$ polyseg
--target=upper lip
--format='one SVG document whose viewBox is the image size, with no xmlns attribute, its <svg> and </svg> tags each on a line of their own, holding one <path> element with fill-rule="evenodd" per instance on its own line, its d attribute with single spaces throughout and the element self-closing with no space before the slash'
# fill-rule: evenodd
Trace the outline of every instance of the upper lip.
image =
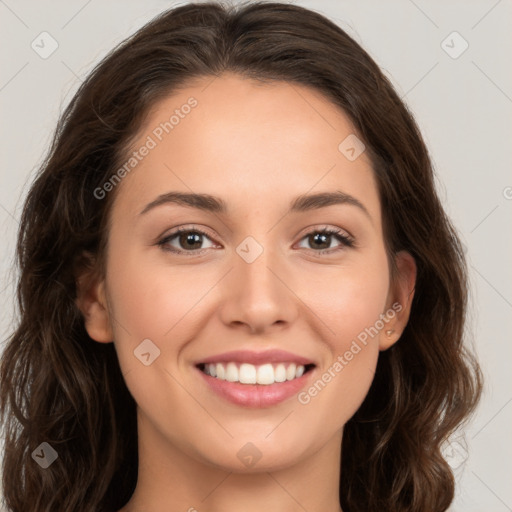
<svg viewBox="0 0 512 512">
<path fill-rule="evenodd" d="M 302 365 L 315 364 L 311 360 L 293 353 L 282 350 L 275 350 L 267 350 L 259 352 L 243 350 L 232 351 L 207 357 L 197 362 L 197 364 L 204 364 L 228 362 L 248 363 L 255 365 L 267 363 L 273 363 L 288 362 Z"/>
</svg>

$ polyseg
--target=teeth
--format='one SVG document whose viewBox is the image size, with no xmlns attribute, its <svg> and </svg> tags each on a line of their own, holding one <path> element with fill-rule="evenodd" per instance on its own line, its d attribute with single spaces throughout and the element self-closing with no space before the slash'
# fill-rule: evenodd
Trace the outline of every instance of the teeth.
<svg viewBox="0 0 512 512">
<path fill-rule="evenodd" d="M 257 372 L 257 383 L 263 385 L 268 385 L 274 383 L 274 370 L 271 364 L 265 364 L 258 367 Z"/>
<path fill-rule="evenodd" d="M 240 383 L 249 384 L 255 384 L 257 380 L 257 376 L 256 367 L 250 364 L 241 364 L 239 370 L 239 379 Z"/>
<path fill-rule="evenodd" d="M 217 363 L 215 366 L 216 370 L 216 372 L 215 370 L 216 375 L 212 375 L 214 374 L 210 373 L 211 376 L 215 376 L 220 379 L 223 380 L 225 380 L 225 368 L 223 364 Z"/>
<path fill-rule="evenodd" d="M 294 363 L 283 363 L 273 364 L 269 363 L 257 366 L 251 364 L 245 363 L 238 365 L 233 362 L 225 363 L 205 364 L 203 370 L 206 374 L 221 380 L 226 380 L 230 382 L 238 382 L 244 384 L 251 384 L 268 385 L 287 381 L 301 377 L 304 373 L 305 369 L 304 365 L 297 365 Z"/>
<path fill-rule="evenodd" d="M 282 364 L 278 364 L 274 371 L 274 380 L 277 382 L 282 382 L 286 381 L 286 370 L 284 365 Z"/>
<path fill-rule="evenodd" d="M 225 379 L 230 382 L 238 382 L 239 380 L 239 374 L 238 369 L 235 363 L 228 363 L 227 367 L 226 368 Z"/>
<path fill-rule="evenodd" d="M 295 378 L 296 374 L 296 367 L 295 363 L 291 363 L 288 367 L 286 371 L 286 378 L 287 380 L 291 380 Z"/>
</svg>

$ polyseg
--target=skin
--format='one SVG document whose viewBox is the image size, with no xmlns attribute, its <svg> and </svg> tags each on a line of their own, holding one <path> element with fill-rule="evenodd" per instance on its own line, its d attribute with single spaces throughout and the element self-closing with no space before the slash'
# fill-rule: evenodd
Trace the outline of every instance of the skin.
<svg viewBox="0 0 512 512">
<path fill-rule="evenodd" d="M 341 429 L 363 402 L 372 381 L 379 353 L 397 342 L 408 320 L 416 273 L 413 257 L 403 251 L 394 257 L 400 274 L 392 280 L 382 232 L 381 208 L 374 174 L 366 152 L 351 162 L 338 149 L 339 143 L 356 131 L 347 116 L 315 90 L 284 82 L 263 84 L 228 73 L 214 79 L 204 78 L 155 105 L 132 148 L 139 148 L 156 127 L 192 96 L 199 102 L 117 186 L 111 217 L 105 281 L 81 276 L 78 302 L 90 337 L 101 343 L 114 342 L 125 381 L 138 406 L 139 477 L 135 493 L 121 512 L 149 511 L 262 511 L 272 503 L 272 511 L 339 511 Z M 199 359 L 236 349 L 260 350 L 280 348 L 309 358 L 317 364 L 305 390 L 326 372 L 364 329 L 371 326 L 398 301 L 402 309 L 344 367 L 317 395 L 304 405 L 294 396 L 273 407 L 250 409 L 235 405 L 213 393 L 193 366 Z M 228 214 L 217 214 L 175 204 L 164 204 L 140 215 L 147 204 L 168 191 L 206 193 L 221 197 L 228 204 Z M 359 200 L 368 212 L 347 203 L 310 211 L 286 214 L 290 203 L 297 195 L 340 190 Z M 195 253 L 177 237 L 166 245 L 189 254 L 173 254 L 156 243 L 180 226 L 208 231 Z M 322 245 L 306 235 L 326 227 L 339 228 L 354 239 L 356 245 L 347 248 L 333 236 Z M 160 356 L 147 367 L 134 356 L 134 349 L 148 337 L 160 349 Z M 250 235 L 264 248 L 262 254 L 249 264 L 235 250 Z M 255 465 L 247 468 L 236 455 L 250 441 L 262 455 Z M 326 246 L 331 253 L 317 254 Z"/>
</svg>

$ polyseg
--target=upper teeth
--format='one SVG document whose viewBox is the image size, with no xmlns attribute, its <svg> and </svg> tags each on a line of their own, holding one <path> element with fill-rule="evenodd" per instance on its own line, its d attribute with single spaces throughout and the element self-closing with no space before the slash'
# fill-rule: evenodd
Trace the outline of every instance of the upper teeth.
<svg viewBox="0 0 512 512">
<path fill-rule="evenodd" d="M 231 382 L 239 382 L 245 384 L 252 384 L 269 385 L 278 382 L 282 382 L 302 376 L 305 370 L 305 366 L 292 363 L 285 363 L 273 364 L 269 363 L 257 366 L 247 363 L 243 363 L 238 366 L 233 362 L 227 363 L 212 363 L 204 365 L 204 373 L 213 377 Z"/>
</svg>

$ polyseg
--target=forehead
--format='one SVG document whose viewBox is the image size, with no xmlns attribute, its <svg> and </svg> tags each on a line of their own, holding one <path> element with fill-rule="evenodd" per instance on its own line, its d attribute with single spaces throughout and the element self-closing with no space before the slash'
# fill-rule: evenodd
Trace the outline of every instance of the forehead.
<svg viewBox="0 0 512 512">
<path fill-rule="evenodd" d="M 347 158 L 346 145 L 359 149 L 354 127 L 343 111 L 314 89 L 286 82 L 263 83 L 233 74 L 225 74 L 218 77 L 204 77 L 177 91 L 153 105 L 127 156 L 137 151 L 137 162 L 120 183 L 115 207 L 129 214 L 140 210 L 157 195 L 174 190 L 209 194 L 225 198 L 227 203 L 238 211 L 248 206 L 268 209 L 275 205 L 280 208 L 292 197 L 307 193 L 339 190 L 358 197 L 375 217 L 379 218 L 379 200 L 371 163 L 366 151 L 355 159 Z"/>
</svg>

